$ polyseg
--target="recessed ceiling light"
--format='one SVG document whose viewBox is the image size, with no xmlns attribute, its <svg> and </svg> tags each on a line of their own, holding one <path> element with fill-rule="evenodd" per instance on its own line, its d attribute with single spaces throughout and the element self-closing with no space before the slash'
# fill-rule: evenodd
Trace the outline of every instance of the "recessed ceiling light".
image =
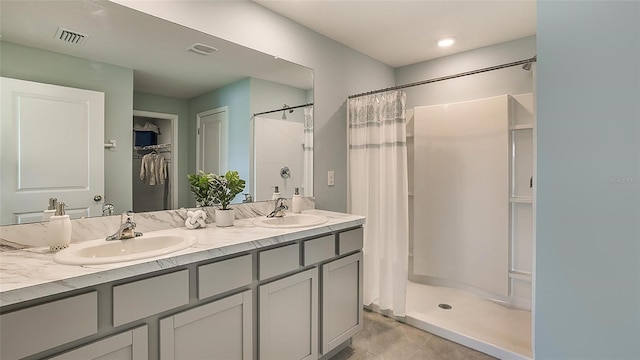
<svg viewBox="0 0 640 360">
<path fill-rule="evenodd" d="M 444 38 L 439 40 L 438 42 L 438 46 L 443 47 L 448 47 L 454 44 L 456 40 L 454 37 L 447 37 L 449 38 Z"/>
</svg>

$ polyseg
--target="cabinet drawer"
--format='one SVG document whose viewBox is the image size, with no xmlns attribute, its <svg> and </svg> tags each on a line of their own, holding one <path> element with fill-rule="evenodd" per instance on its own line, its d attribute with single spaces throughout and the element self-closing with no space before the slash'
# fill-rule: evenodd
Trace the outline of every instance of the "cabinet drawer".
<svg viewBox="0 0 640 360">
<path fill-rule="evenodd" d="M 363 228 L 356 229 L 343 232 L 338 234 L 338 249 L 339 255 L 345 254 L 362 249 L 363 245 Z"/>
<path fill-rule="evenodd" d="M 320 262 L 335 257 L 335 235 L 329 235 L 323 237 L 306 241 L 303 244 L 304 254 L 304 258 L 303 262 L 304 266 Z"/>
<path fill-rule="evenodd" d="M 204 265 L 198 267 L 198 299 L 201 300 L 208 297 L 214 296 L 233 289 L 248 285 L 252 283 L 252 255 L 245 255 L 238 257 L 221 261 L 215 263 Z"/>
<path fill-rule="evenodd" d="M 300 264 L 299 244 L 293 244 L 274 249 L 259 252 L 259 279 L 262 280 L 288 272 L 299 268 Z"/>
<path fill-rule="evenodd" d="M 98 326 L 97 291 L 88 293 L 0 315 L 0 359 L 18 359 L 97 333 Z"/>
<path fill-rule="evenodd" d="M 113 317 L 114 327 L 118 326 L 172 309 L 189 303 L 189 286 L 188 271 L 186 269 L 172 273 L 113 287 Z"/>
</svg>

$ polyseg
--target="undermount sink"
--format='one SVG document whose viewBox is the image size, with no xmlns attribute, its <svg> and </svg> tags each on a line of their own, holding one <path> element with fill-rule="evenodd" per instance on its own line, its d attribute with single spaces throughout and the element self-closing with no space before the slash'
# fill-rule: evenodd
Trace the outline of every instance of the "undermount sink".
<svg viewBox="0 0 640 360">
<path fill-rule="evenodd" d="M 77 244 L 73 244 L 69 247 L 55 254 L 53 258 L 55 262 L 63 264 L 78 265 L 108 264 L 143 259 L 167 254 L 187 248 L 196 243 L 197 239 L 193 236 L 173 234 L 146 235 L 130 239 L 107 241 L 103 239 L 89 241 Z"/>
<path fill-rule="evenodd" d="M 323 216 L 308 214 L 287 214 L 282 217 L 274 217 L 270 218 L 266 217 L 262 217 L 258 218 L 253 221 L 254 225 L 269 228 L 291 228 L 311 226 L 319 225 L 325 223 L 328 219 Z"/>
</svg>

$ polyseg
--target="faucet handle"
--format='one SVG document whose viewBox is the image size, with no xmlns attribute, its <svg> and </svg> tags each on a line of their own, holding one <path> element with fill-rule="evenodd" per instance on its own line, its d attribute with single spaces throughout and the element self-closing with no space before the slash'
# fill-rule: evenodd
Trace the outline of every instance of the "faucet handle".
<svg viewBox="0 0 640 360">
<path fill-rule="evenodd" d="M 134 220 L 135 213 L 131 211 L 127 211 L 121 215 L 121 223 L 123 224 L 129 222 L 129 223 L 133 223 L 133 218 Z"/>
<path fill-rule="evenodd" d="M 276 199 L 275 207 L 283 207 L 284 209 L 288 209 L 288 205 L 287 207 L 286 202 L 287 199 L 283 197 L 280 197 Z"/>
</svg>

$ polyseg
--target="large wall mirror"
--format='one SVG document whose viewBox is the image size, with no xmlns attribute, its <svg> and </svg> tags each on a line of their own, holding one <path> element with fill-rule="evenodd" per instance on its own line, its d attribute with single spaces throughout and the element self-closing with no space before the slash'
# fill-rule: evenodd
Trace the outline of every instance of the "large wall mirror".
<svg viewBox="0 0 640 360">
<path fill-rule="evenodd" d="M 74 217 L 101 215 L 114 207 L 114 215 L 130 210 L 138 212 L 195 206 L 186 176 L 201 170 L 218 173 L 236 169 L 247 183 L 245 192 L 258 201 L 269 199 L 274 186 L 279 186 L 282 195 L 290 197 L 297 186 L 306 197 L 313 195 L 313 110 L 313 70 L 137 11 L 108 1 L 1 1 L 0 6 L 0 74 L 2 78 L 2 224 L 38 222 L 52 196 L 67 204 L 67 213 Z M 103 107 L 103 119 L 85 119 L 99 106 Z M 59 89 L 86 92 L 79 95 L 58 95 Z M 85 96 L 102 96 L 101 105 L 93 105 Z M 164 172 L 149 171 L 149 164 L 161 165 Z M 290 170 L 285 178 L 280 171 L 285 168 Z M 289 158 L 293 148 L 299 155 Z M 245 196 L 239 195 L 235 202 L 241 202 Z"/>
</svg>

